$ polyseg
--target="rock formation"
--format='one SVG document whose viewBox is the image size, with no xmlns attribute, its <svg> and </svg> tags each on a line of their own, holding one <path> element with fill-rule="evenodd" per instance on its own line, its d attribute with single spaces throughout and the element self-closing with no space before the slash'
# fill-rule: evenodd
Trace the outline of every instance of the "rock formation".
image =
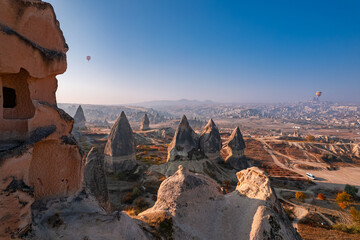
<svg viewBox="0 0 360 240">
<path fill-rule="evenodd" d="M 97 149 L 93 147 L 88 154 L 86 158 L 85 166 L 84 171 L 84 184 L 86 189 L 89 190 L 90 194 L 94 195 L 94 196 L 102 207 L 108 212 L 110 211 L 110 201 L 108 191 L 103 158 L 100 154 Z"/>
<path fill-rule="evenodd" d="M 145 131 L 150 129 L 149 125 L 150 123 L 149 119 L 146 113 L 145 114 L 142 119 L 141 123 L 140 128 L 141 131 Z"/>
<path fill-rule="evenodd" d="M 128 120 L 123 110 L 120 115 L 114 124 L 112 128 L 106 144 L 104 152 L 106 156 L 105 157 L 105 166 L 107 170 L 111 172 L 124 171 L 129 171 L 135 168 L 136 164 L 136 148 L 134 135 Z"/>
<path fill-rule="evenodd" d="M 80 104 L 74 116 L 74 129 L 81 129 L 81 128 L 85 127 L 86 120 L 83 109 L 82 108 Z"/>
<path fill-rule="evenodd" d="M 189 124 L 187 119 L 185 115 L 183 115 L 181 120 L 178 126 L 173 139 L 168 147 L 168 156 L 167 161 L 194 160 L 198 158 L 199 139 L 198 135 L 195 133 Z"/>
<path fill-rule="evenodd" d="M 244 169 L 248 167 L 248 164 L 246 159 L 244 155 L 245 143 L 244 141 L 241 133 L 239 127 L 236 127 L 229 138 L 229 139 L 225 144 L 225 146 L 223 150 L 225 156 L 225 162 L 234 168 L 238 170 L 240 170 Z"/>
<path fill-rule="evenodd" d="M 208 123 L 203 130 L 200 136 L 199 142 L 200 148 L 200 149 L 208 158 L 220 160 L 220 151 L 222 147 L 222 144 L 220 134 L 218 129 L 212 119 L 210 119 Z"/>
<path fill-rule="evenodd" d="M 31 235 L 31 239 L 41 240 L 58 239 L 91 239 L 114 240 L 112 239 L 127 240 L 131 239 L 142 240 L 151 239 L 137 224 L 134 220 L 124 213 L 119 211 L 108 214 L 99 206 L 94 196 L 87 194 L 83 191 L 73 197 L 50 199 L 45 199 L 37 202 L 32 206 L 33 216 L 33 223 Z"/>
<path fill-rule="evenodd" d="M 31 225 L 31 210 L 30 206 L 33 202 L 44 198 L 72 196 L 81 188 L 82 182 L 83 162 L 76 142 L 70 134 L 73 124 L 73 119 L 63 111 L 56 106 L 56 96 L 57 82 L 56 75 L 62 74 L 67 68 L 66 55 L 68 48 L 51 5 L 42 1 L 8 0 L 1 0 L 0 5 L 0 148 L 0 219 L 3 219 L 0 225 L 0 239 L 6 239 L 20 237 L 28 231 Z"/>
<path fill-rule="evenodd" d="M 208 177 L 198 174 L 194 174 L 180 166 L 178 171 L 172 176 L 163 181 L 158 191 L 157 201 L 154 206 L 139 215 L 142 220 L 150 223 L 157 219 L 167 219 L 168 229 L 174 239 L 284 239 L 295 240 L 301 238 L 292 226 L 276 196 L 270 185 L 270 181 L 266 174 L 259 169 L 254 167 L 237 173 L 239 183 L 235 191 L 225 195 L 222 194 L 220 187 L 215 181 Z"/>
</svg>

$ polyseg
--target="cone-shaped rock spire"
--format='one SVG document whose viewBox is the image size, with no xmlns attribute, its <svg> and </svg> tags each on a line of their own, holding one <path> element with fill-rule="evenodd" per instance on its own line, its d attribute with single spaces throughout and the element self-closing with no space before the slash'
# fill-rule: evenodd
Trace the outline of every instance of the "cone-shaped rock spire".
<svg viewBox="0 0 360 240">
<path fill-rule="evenodd" d="M 119 116 L 114 124 L 111 129 L 111 131 L 106 144 L 104 153 L 109 156 L 117 157 L 118 156 L 122 156 L 135 153 L 135 144 L 134 139 L 133 132 L 130 125 L 128 120 L 124 112 L 122 111 L 120 116 Z"/>
<path fill-rule="evenodd" d="M 224 149 L 227 154 L 226 159 L 225 157 L 225 162 L 230 165 L 234 168 L 238 170 L 244 169 L 248 167 L 247 159 L 246 159 L 244 155 L 245 143 L 244 141 L 239 127 L 236 127 L 229 138 L 229 140 L 227 141 L 225 149 Z"/>
<path fill-rule="evenodd" d="M 106 169 L 109 171 L 115 171 L 115 172 L 119 170 L 123 171 L 128 170 L 132 170 L 136 165 L 136 156 L 135 158 L 136 148 L 134 135 L 128 120 L 123 110 L 120 115 L 113 126 L 112 125 L 111 131 L 106 144 L 104 152 L 106 156 L 105 157 Z"/>
<path fill-rule="evenodd" d="M 173 139 L 168 148 L 168 161 L 183 160 L 189 160 L 193 159 L 198 151 L 199 143 L 198 144 L 199 138 L 197 134 L 196 134 L 190 126 L 187 119 L 185 115 L 183 115 L 181 120 L 178 126 Z"/>
<path fill-rule="evenodd" d="M 205 155 L 213 153 L 219 153 L 221 149 L 222 146 L 221 139 L 219 131 L 217 127 L 212 119 L 211 118 L 203 130 L 201 134 L 199 142 L 200 144 L 200 150 L 205 153 Z"/>
<path fill-rule="evenodd" d="M 83 109 L 82 108 L 80 104 L 79 107 L 78 107 L 76 112 L 74 116 L 74 129 L 79 129 L 83 127 L 85 127 L 86 120 Z"/>
<path fill-rule="evenodd" d="M 140 127 L 141 132 L 142 131 L 149 130 L 150 128 L 149 126 L 150 122 L 148 117 L 146 113 L 145 114 L 142 119 Z"/>
</svg>

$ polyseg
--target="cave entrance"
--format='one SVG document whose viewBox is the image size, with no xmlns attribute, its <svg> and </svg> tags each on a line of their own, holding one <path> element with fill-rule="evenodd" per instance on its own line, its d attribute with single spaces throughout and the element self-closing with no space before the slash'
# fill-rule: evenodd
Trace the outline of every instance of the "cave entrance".
<svg viewBox="0 0 360 240">
<path fill-rule="evenodd" d="M 3 119 L 29 119 L 33 117 L 35 113 L 35 109 L 30 96 L 30 92 L 29 88 L 28 81 L 30 77 L 27 71 L 22 68 L 19 73 L 13 74 L 5 74 L 1 76 L 2 83 L 3 111 Z"/>
<path fill-rule="evenodd" d="M 4 87 L 3 88 L 3 108 L 14 108 L 16 105 L 16 94 L 15 89 Z"/>
</svg>

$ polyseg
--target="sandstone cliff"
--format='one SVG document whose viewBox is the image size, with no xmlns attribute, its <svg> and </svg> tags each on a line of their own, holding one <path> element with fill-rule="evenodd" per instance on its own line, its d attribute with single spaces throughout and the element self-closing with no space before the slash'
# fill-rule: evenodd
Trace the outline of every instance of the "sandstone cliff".
<svg viewBox="0 0 360 240">
<path fill-rule="evenodd" d="M 56 96 L 57 82 L 56 75 L 63 73 L 67 68 L 66 55 L 68 48 L 51 5 L 41 1 L 9 0 L 0 0 L 0 129 L 0 219 L 6 219 L 0 223 L 0 238 L 4 239 L 20 237 L 28 232 L 32 223 L 30 205 L 35 201 L 45 198 L 71 196 L 80 190 L 82 184 L 83 162 L 76 142 L 70 134 L 73 124 L 73 119 L 63 111 L 56 106 Z"/>
</svg>

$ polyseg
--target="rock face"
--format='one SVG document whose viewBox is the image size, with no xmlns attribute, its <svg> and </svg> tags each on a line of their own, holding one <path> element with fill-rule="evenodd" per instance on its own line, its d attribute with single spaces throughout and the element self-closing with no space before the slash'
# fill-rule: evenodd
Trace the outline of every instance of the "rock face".
<svg viewBox="0 0 360 240">
<path fill-rule="evenodd" d="M 57 82 L 56 75 L 63 73 L 67 68 L 66 55 L 68 48 L 51 5 L 43 1 L 9 0 L 0 0 L 0 7 L 0 169 L 0 219 L 4 219 L 0 225 L 0 239 L 6 239 L 20 237 L 28 231 L 31 225 L 31 211 L 30 206 L 34 201 L 50 197 L 57 197 L 72 196 L 80 189 L 82 184 L 83 162 L 77 145 L 70 133 L 73 125 L 73 119 L 63 111 L 56 106 L 56 96 Z"/>
<path fill-rule="evenodd" d="M 220 135 L 219 131 L 217 127 L 212 119 L 210 119 L 208 123 L 203 130 L 200 136 L 199 142 L 200 144 L 200 150 L 205 153 L 205 154 L 208 158 L 212 158 L 219 159 L 220 157 L 220 151 L 222 147 L 222 144 Z"/>
<path fill-rule="evenodd" d="M 88 154 L 86 158 L 86 163 L 84 170 L 84 182 L 85 188 L 89 190 L 90 194 L 94 195 L 94 196 L 102 207 L 108 212 L 110 211 L 110 201 L 108 191 L 103 158 L 96 148 L 93 147 Z"/>
<path fill-rule="evenodd" d="M 43 240 L 54 239 L 97 239 L 110 240 L 117 239 L 122 240 L 137 239 L 141 240 L 150 239 L 136 223 L 136 222 L 124 213 L 118 211 L 108 214 L 100 207 L 94 197 L 83 192 L 73 197 L 50 199 L 45 199 L 41 201 L 37 201 L 32 207 L 34 218 L 31 236 L 31 239 Z"/>
<path fill-rule="evenodd" d="M 183 115 L 181 120 L 176 131 L 173 139 L 168 148 L 168 156 L 167 161 L 194 160 L 198 158 L 199 138 L 197 134 L 196 134 L 190 126 L 187 119 L 185 115 Z"/>
<path fill-rule="evenodd" d="M 239 127 L 236 127 L 229 138 L 229 139 L 226 144 L 225 142 L 225 147 L 223 150 L 225 153 L 225 162 L 234 168 L 238 170 L 240 170 L 244 169 L 248 167 L 248 164 L 246 159 L 244 155 L 245 143 L 244 141 Z"/>
<path fill-rule="evenodd" d="M 128 120 L 124 112 L 122 112 L 118 118 L 112 128 L 106 144 L 104 152 L 106 156 L 105 157 L 105 166 L 108 171 L 115 171 L 113 172 L 122 171 L 128 171 L 133 169 L 136 165 L 136 148 L 134 135 Z"/>
<path fill-rule="evenodd" d="M 150 129 L 149 125 L 150 123 L 149 119 L 146 113 L 145 114 L 142 119 L 140 129 L 141 131 L 145 131 Z"/>
<path fill-rule="evenodd" d="M 83 109 L 82 108 L 80 104 L 74 116 L 74 129 L 81 129 L 81 128 L 85 127 L 86 120 Z"/>
<path fill-rule="evenodd" d="M 152 222 L 156 219 L 164 218 L 168 218 L 169 227 L 168 231 L 172 234 L 173 239 L 285 239 L 293 240 L 301 238 L 292 226 L 271 187 L 269 179 L 265 173 L 257 168 L 251 168 L 237 173 L 239 184 L 235 191 L 225 195 L 222 194 L 220 187 L 214 180 L 199 174 L 192 173 L 180 166 L 178 171 L 172 176 L 163 181 L 159 188 L 157 200 L 154 206 L 139 215 L 142 220 L 146 222 Z"/>
</svg>

